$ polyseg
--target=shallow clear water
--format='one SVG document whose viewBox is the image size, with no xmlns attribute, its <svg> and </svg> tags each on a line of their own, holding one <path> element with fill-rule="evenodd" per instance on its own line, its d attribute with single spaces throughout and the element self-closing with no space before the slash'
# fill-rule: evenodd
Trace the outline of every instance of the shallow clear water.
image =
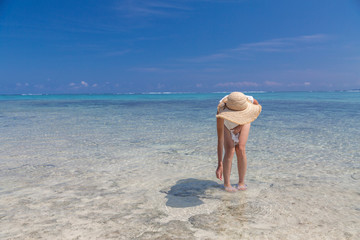
<svg viewBox="0 0 360 240">
<path fill-rule="evenodd" d="M 249 190 L 232 194 L 224 192 L 221 182 L 215 178 L 216 158 L 216 125 L 215 114 L 218 101 L 225 94 L 102 95 L 0 96 L 0 239 L 307 239 L 360 239 L 360 92 L 324 92 L 266 93 L 250 93 L 263 105 L 263 112 L 252 125 L 247 145 L 248 167 L 246 179 Z M 236 162 L 234 158 L 232 176 L 232 183 L 237 183 Z"/>
</svg>

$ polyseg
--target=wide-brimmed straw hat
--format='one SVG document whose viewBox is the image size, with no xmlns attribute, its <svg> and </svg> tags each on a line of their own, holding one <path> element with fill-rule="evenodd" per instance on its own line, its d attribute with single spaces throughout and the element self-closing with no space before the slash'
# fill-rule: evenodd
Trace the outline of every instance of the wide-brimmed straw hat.
<svg viewBox="0 0 360 240">
<path fill-rule="evenodd" d="M 222 118 L 237 124 L 242 125 L 253 122 L 259 115 L 262 109 L 261 105 L 256 105 L 250 102 L 247 97 L 243 93 L 239 92 L 233 92 L 226 97 L 222 99 L 218 106 L 218 114 L 215 116 L 218 118 Z"/>
</svg>

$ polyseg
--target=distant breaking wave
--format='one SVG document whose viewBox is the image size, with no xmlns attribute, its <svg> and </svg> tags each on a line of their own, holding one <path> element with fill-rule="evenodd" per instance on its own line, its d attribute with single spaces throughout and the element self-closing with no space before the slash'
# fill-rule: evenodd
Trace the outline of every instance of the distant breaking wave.
<svg viewBox="0 0 360 240">
<path fill-rule="evenodd" d="M 162 94 L 195 94 L 195 92 L 142 92 L 144 93 L 140 93 L 143 94 L 157 95 Z"/>
<path fill-rule="evenodd" d="M 261 90 L 257 91 L 242 91 L 245 93 L 266 93 L 269 91 L 264 91 Z M 215 94 L 222 93 L 231 93 L 228 91 L 220 91 L 216 92 L 211 92 L 213 93 L 217 93 Z"/>
<path fill-rule="evenodd" d="M 243 91 L 246 93 L 266 93 L 269 91 Z"/>
</svg>

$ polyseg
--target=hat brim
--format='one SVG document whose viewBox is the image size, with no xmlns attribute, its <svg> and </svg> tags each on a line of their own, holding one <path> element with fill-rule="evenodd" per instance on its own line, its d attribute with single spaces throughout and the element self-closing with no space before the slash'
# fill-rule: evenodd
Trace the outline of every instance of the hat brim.
<svg viewBox="0 0 360 240">
<path fill-rule="evenodd" d="M 261 112 L 262 108 L 261 105 L 256 105 L 249 102 L 248 101 L 248 105 L 245 110 L 239 111 L 234 111 L 227 108 L 223 109 L 220 113 L 215 116 L 218 118 L 222 118 L 239 125 L 243 125 L 249 123 L 250 123 L 257 119 L 257 118 Z"/>
</svg>

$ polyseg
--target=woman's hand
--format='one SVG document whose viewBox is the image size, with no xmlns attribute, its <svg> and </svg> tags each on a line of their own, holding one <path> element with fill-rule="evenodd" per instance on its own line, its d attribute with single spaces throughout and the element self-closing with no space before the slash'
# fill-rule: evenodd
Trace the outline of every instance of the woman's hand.
<svg viewBox="0 0 360 240">
<path fill-rule="evenodd" d="M 223 167 L 221 163 L 220 165 L 218 165 L 216 172 L 216 177 L 220 180 L 222 181 L 223 179 L 222 180 L 223 171 Z"/>
<path fill-rule="evenodd" d="M 258 105 L 259 104 L 257 100 L 254 98 L 253 100 L 253 104 Z"/>
<path fill-rule="evenodd" d="M 232 129 L 232 133 L 235 135 L 239 133 L 241 131 L 242 127 L 242 125 L 240 125 L 236 126 L 236 127 Z"/>
</svg>

